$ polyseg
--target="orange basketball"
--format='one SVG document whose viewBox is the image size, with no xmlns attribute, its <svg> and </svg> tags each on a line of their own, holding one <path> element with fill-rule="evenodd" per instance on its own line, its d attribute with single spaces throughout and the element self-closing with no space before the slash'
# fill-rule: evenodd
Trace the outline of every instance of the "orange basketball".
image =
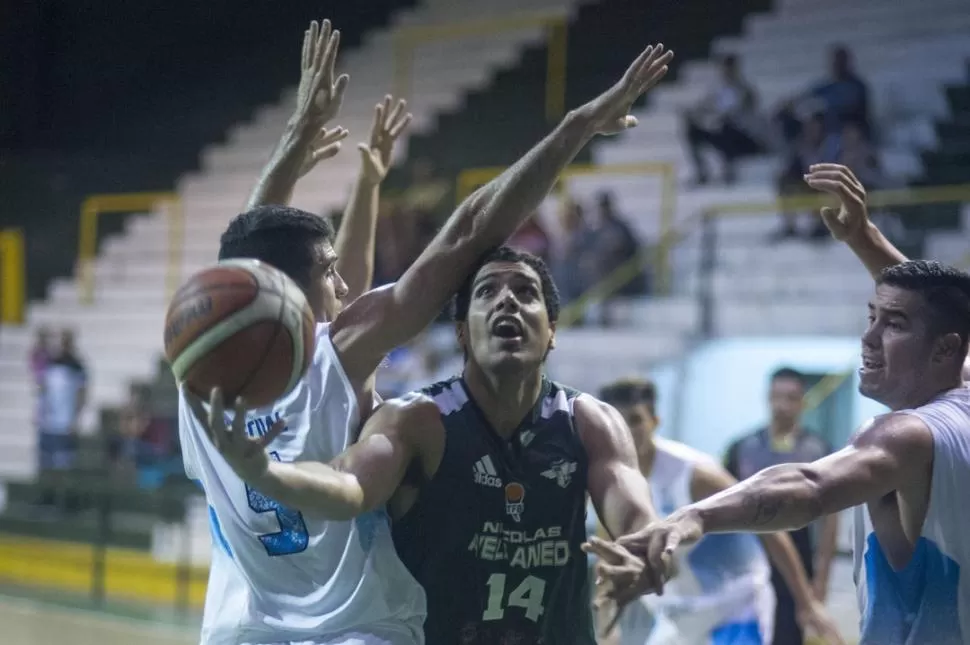
<svg viewBox="0 0 970 645">
<path fill-rule="evenodd" d="M 236 259 L 225 261 L 197 272 L 177 291 L 168 308 L 164 334 L 165 353 L 177 381 L 195 394 L 207 400 L 213 387 L 221 387 L 228 406 L 236 397 L 242 396 L 250 408 L 267 406 L 290 392 L 306 372 L 314 352 L 315 328 L 314 316 L 301 289 L 281 271 L 257 260 Z"/>
</svg>

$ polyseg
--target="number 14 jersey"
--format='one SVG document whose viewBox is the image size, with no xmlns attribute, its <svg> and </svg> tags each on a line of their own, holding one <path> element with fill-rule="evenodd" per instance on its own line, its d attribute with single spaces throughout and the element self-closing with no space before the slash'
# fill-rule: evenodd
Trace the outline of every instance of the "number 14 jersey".
<svg viewBox="0 0 970 645">
<path fill-rule="evenodd" d="M 371 635 L 394 645 L 420 645 L 425 608 L 424 593 L 395 554 L 385 512 L 370 512 L 351 521 L 331 522 L 306 517 L 271 500 L 241 481 L 211 444 L 185 401 L 180 399 L 179 429 L 186 473 L 204 488 L 209 509 L 213 548 L 201 639 L 203 645 L 226 645 L 291 642 L 327 643 L 347 631 Z M 356 395 L 339 361 L 330 338 L 328 325 L 317 325 L 315 356 L 310 368 L 295 390 L 273 405 L 247 413 L 246 431 L 251 437 L 265 434 L 277 419 L 285 419 L 286 430 L 268 446 L 272 457 L 284 461 L 311 460 L 328 462 L 354 441 L 360 417 Z"/>
<path fill-rule="evenodd" d="M 498 437 L 468 393 L 462 380 L 458 378 L 431 386 L 424 392 L 437 403 L 445 430 L 445 448 L 439 468 L 431 480 L 423 483 L 416 504 L 393 524 L 394 541 L 401 558 L 427 592 L 428 614 L 425 628 L 427 645 L 594 645 L 586 557 L 579 547 L 585 539 L 587 457 L 573 423 L 573 403 L 578 393 L 545 379 L 537 404 L 508 441 Z"/>
</svg>

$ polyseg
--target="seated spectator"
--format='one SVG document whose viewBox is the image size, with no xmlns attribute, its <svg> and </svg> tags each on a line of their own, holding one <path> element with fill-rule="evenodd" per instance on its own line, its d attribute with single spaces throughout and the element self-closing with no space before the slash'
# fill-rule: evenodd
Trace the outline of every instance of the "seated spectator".
<svg viewBox="0 0 970 645">
<path fill-rule="evenodd" d="M 588 245 L 595 261 L 594 285 L 609 279 L 614 279 L 617 271 L 628 268 L 631 262 L 637 262 L 641 246 L 629 225 L 616 211 L 612 197 L 609 193 L 603 192 L 598 197 L 598 217 L 595 227 L 591 230 Z M 611 296 L 632 297 L 644 295 L 648 292 L 648 282 L 646 273 L 642 267 L 635 267 L 628 277 Z M 604 325 L 611 325 L 609 303 L 604 301 L 600 316 L 600 322 Z"/>
<path fill-rule="evenodd" d="M 564 201 L 560 216 L 562 223 L 562 252 L 554 259 L 553 272 L 563 303 L 572 302 L 585 292 L 593 283 L 596 268 L 594 258 L 587 245 L 591 230 L 587 223 L 582 206 L 568 197 Z"/>
<path fill-rule="evenodd" d="M 787 140 L 794 140 L 799 134 L 799 121 L 797 115 L 806 111 L 822 113 L 826 133 L 830 135 L 839 135 L 846 123 L 856 123 L 865 139 L 872 139 L 872 130 L 869 109 L 868 86 L 854 71 L 849 50 L 844 46 L 833 47 L 831 54 L 831 74 L 830 78 L 818 84 L 803 94 L 788 101 L 779 114 Z"/>
<path fill-rule="evenodd" d="M 150 389 L 143 385 L 132 385 L 129 392 L 129 400 L 121 411 L 119 422 L 120 435 L 114 442 L 111 452 L 117 466 L 123 471 L 135 472 L 139 488 L 154 489 L 161 485 L 169 475 L 179 471 L 179 457 L 175 430 L 173 420 L 160 417 L 152 410 Z"/>
<path fill-rule="evenodd" d="M 65 329 L 61 334 L 59 348 L 43 368 L 38 421 L 39 428 L 40 470 L 65 470 L 73 467 L 76 459 L 77 439 L 80 417 L 86 402 L 88 380 L 86 369 L 76 350 L 74 333 Z"/>
<path fill-rule="evenodd" d="M 689 110 L 686 116 L 686 135 L 692 161 L 694 165 L 696 182 L 702 185 L 708 181 L 709 174 L 701 154 L 702 145 L 710 145 L 724 157 L 724 180 L 729 183 L 735 180 L 735 161 L 740 157 L 761 152 L 764 148 L 758 133 L 755 93 L 739 73 L 736 56 L 730 55 L 723 58 L 721 64 L 721 78 L 700 103 Z"/>
<path fill-rule="evenodd" d="M 35 382 L 38 386 L 42 386 L 44 373 L 52 355 L 51 340 L 51 331 L 46 327 L 40 327 L 37 330 L 34 344 L 30 352 L 29 360 L 33 377 Z"/>
<path fill-rule="evenodd" d="M 539 221 L 537 213 L 524 223 L 509 240 L 508 244 L 512 247 L 523 250 L 539 257 L 548 262 L 550 242 L 549 237 Z"/>
<path fill-rule="evenodd" d="M 838 137 L 826 135 L 824 117 L 819 114 L 808 119 L 802 128 L 797 140 L 790 150 L 784 163 L 784 168 L 777 181 L 778 192 L 781 197 L 793 197 L 815 193 L 804 183 L 804 176 L 810 166 L 817 163 L 833 162 L 837 160 L 839 155 L 839 142 Z M 784 212 L 782 227 L 771 236 L 777 241 L 799 235 L 795 214 L 791 212 Z M 829 234 L 820 218 L 814 218 L 815 222 L 809 236 L 816 239 L 830 239 Z"/>
<path fill-rule="evenodd" d="M 861 127 L 857 123 L 849 122 L 843 127 L 840 139 L 840 153 L 838 159 L 838 163 L 850 168 L 859 180 L 866 188 L 871 190 L 887 187 L 889 182 L 881 169 L 878 157 L 872 145 L 866 138 Z"/>
</svg>

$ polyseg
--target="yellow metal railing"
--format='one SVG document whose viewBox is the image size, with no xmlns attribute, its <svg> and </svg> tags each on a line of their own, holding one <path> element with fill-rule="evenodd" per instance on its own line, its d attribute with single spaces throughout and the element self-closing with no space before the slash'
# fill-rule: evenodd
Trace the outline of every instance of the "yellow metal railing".
<svg viewBox="0 0 970 645">
<path fill-rule="evenodd" d="M 394 45 L 395 95 L 402 98 L 410 98 L 414 73 L 414 52 L 418 47 L 431 42 L 452 40 L 544 26 L 548 31 L 545 111 L 548 119 L 555 122 L 565 114 L 566 57 L 567 53 L 567 17 L 561 13 L 538 13 L 526 13 L 498 18 L 468 21 L 447 24 L 419 25 L 400 28 L 396 31 Z"/>
<path fill-rule="evenodd" d="M 606 165 L 576 164 L 568 167 L 561 174 L 560 191 L 564 190 L 570 178 L 595 175 L 657 175 L 661 178 L 660 225 L 658 237 L 662 240 L 670 236 L 675 219 L 677 190 L 676 183 L 676 169 L 674 164 L 658 162 L 611 164 Z M 583 294 L 574 302 L 564 308 L 560 316 L 561 323 L 567 325 L 578 321 L 587 305 L 599 298 L 606 297 L 632 280 L 653 256 L 658 283 L 665 286 L 668 282 L 667 257 L 662 251 L 667 245 L 659 245 L 657 253 L 642 252 L 620 267 L 602 282 Z M 456 183 L 456 196 L 459 203 L 475 190 L 504 171 L 505 167 L 483 167 L 463 170 L 458 176 Z"/>
<path fill-rule="evenodd" d="M 180 280 L 183 243 L 184 220 L 181 199 L 176 193 L 159 192 L 104 194 L 88 196 L 81 206 L 78 256 L 81 286 L 80 296 L 83 304 L 92 304 L 95 284 L 94 264 L 97 252 L 97 231 L 99 215 L 107 213 L 142 212 L 148 211 L 161 204 L 166 206 L 168 225 L 168 258 L 166 274 L 166 283 L 167 295 L 171 296 L 177 288 Z"/>
<path fill-rule="evenodd" d="M 664 227 L 665 233 L 661 235 L 655 258 L 660 274 L 670 276 L 668 260 L 674 247 L 686 238 L 688 233 L 705 219 L 747 215 L 766 216 L 788 211 L 801 211 L 836 205 L 834 199 L 823 195 L 806 195 L 778 199 L 773 201 L 728 203 L 712 206 L 686 219 L 681 225 Z M 876 191 L 867 194 L 870 210 L 880 208 L 962 202 L 970 202 L 970 184 Z M 624 286 L 644 268 L 651 259 L 650 253 L 641 253 L 619 267 L 609 276 L 593 287 L 574 304 L 583 307 L 594 299 L 605 299 Z M 970 253 L 965 258 L 965 263 L 970 267 Z"/>
<path fill-rule="evenodd" d="M 26 267 L 24 234 L 22 229 L 15 228 L 0 230 L 0 322 L 9 325 L 18 325 L 24 323 L 24 316 L 26 296 Z"/>
</svg>

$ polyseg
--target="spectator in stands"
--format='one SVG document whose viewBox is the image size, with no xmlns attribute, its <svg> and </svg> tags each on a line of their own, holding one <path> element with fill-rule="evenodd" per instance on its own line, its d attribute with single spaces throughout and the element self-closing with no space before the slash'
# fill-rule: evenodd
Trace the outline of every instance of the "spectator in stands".
<svg viewBox="0 0 970 645">
<path fill-rule="evenodd" d="M 550 242 L 549 237 L 542 226 L 539 220 L 538 213 L 528 220 L 516 232 L 508 242 L 509 246 L 525 251 L 542 258 L 545 261 L 549 262 Z"/>
<path fill-rule="evenodd" d="M 587 243 L 592 232 L 586 220 L 582 206 L 567 196 L 563 203 L 561 213 L 563 244 L 561 253 L 556 259 L 553 270 L 562 301 L 566 303 L 574 301 L 590 287 L 596 272 L 595 258 Z"/>
<path fill-rule="evenodd" d="M 135 471 L 139 487 L 149 489 L 157 488 L 169 475 L 179 471 L 180 464 L 173 420 L 164 418 L 156 414 L 153 410 L 150 387 L 134 383 L 129 390 L 129 400 L 121 411 L 119 422 L 120 436 L 113 447 L 112 452 L 117 465 L 123 470 Z"/>
<path fill-rule="evenodd" d="M 830 78 L 818 84 L 803 94 L 787 102 L 783 107 L 779 115 L 787 138 L 791 140 L 798 136 L 799 122 L 796 115 L 806 111 L 822 113 L 826 134 L 839 135 L 847 122 L 856 124 L 865 138 L 871 139 L 872 135 L 869 108 L 869 94 L 867 85 L 854 71 L 850 51 L 844 46 L 840 45 L 832 48 L 830 56 L 831 72 Z"/>
<path fill-rule="evenodd" d="M 37 329 L 34 344 L 30 352 L 29 360 L 33 377 L 35 382 L 38 386 L 42 385 L 44 373 L 51 357 L 51 331 L 46 327 L 41 327 Z"/>
<path fill-rule="evenodd" d="M 769 395 L 770 420 L 768 426 L 754 431 L 731 444 L 726 457 L 726 468 L 736 479 L 743 480 L 768 467 L 785 463 L 798 463 L 815 461 L 831 453 L 831 448 L 825 440 L 801 426 L 805 388 L 805 377 L 793 368 L 783 367 L 773 373 L 770 380 Z M 819 601 L 825 602 L 831 566 L 835 553 L 839 518 L 833 515 L 823 519 L 819 539 L 814 540 L 809 526 L 790 533 Z M 787 645 L 803 643 L 802 632 L 796 619 L 794 600 L 778 571 L 772 567 L 772 582 L 777 596 L 774 638 L 775 645 Z"/>
<path fill-rule="evenodd" d="M 849 122 L 844 125 L 840 140 L 840 152 L 838 158 L 838 163 L 850 168 L 862 184 L 869 189 L 887 188 L 888 182 L 881 169 L 877 155 L 871 143 L 865 136 L 862 129 L 857 123 Z"/>
<path fill-rule="evenodd" d="M 833 162 L 837 160 L 840 152 L 838 138 L 826 134 L 823 115 L 817 113 L 806 121 L 796 141 L 789 151 L 784 164 L 784 168 L 777 181 L 778 192 L 781 197 L 795 197 L 814 193 L 805 183 L 804 176 L 810 166 L 817 163 Z M 796 217 L 792 211 L 784 212 L 782 226 L 772 237 L 776 240 L 799 236 Z M 820 217 L 815 217 L 809 236 L 819 240 L 831 239 Z"/>
<path fill-rule="evenodd" d="M 724 179 L 728 184 L 735 180 L 735 161 L 742 156 L 758 153 L 764 149 L 759 132 L 755 93 L 739 72 L 737 58 L 730 54 L 721 60 L 721 77 L 702 100 L 686 113 L 686 137 L 694 167 L 696 182 L 702 185 L 708 181 L 709 175 L 701 153 L 702 146 L 710 145 L 724 157 Z"/>
<path fill-rule="evenodd" d="M 62 330 L 59 348 L 43 369 L 40 399 L 39 429 L 40 465 L 41 470 L 64 470 L 73 467 L 76 457 L 77 433 L 81 414 L 86 402 L 88 381 L 86 369 L 76 350 L 74 333 L 70 330 Z"/>
<path fill-rule="evenodd" d="M 588 243 L 594 254 L 597 264 L 594 284 L 615 277 L 615 273 L 622 268 L 629 267 L 631 262 L 635 262 L 639 256 L 641 245 L 627 222 L 616 210 L 612 196 L 609 192 L 601 192 L 598 196 L 598 215 Z M 641 267 L 636 267 L 628 278 L 613 295 L 631 297 L 641 296 L 648 292 L 648 282 L 645 270 Z M 609 324 L 608 307 L 604 307 L 603 324 Z"/>
</svg>

